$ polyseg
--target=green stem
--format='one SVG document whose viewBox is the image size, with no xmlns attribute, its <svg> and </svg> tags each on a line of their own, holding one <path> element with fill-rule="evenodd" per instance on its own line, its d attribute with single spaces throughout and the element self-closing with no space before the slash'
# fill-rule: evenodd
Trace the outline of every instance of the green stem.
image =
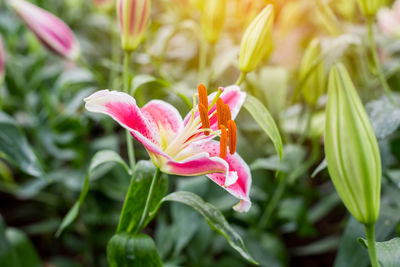
<svg viewBox="0 0 400 267">
<path fill-rule="evenodd" d="M 276 208 L 285 190 L 287 184 L 287 180 L 286 176 L 283 172 L 280 176 L 280 180 L 277 188 L 274 192 L 274 193 L 263 214 L 260 220 L 258 225 L 260 229 L 264 229 L 268 224 L 270 218 L 273 212 Z"/>
<path fill-rule="evenodd" d="M 246 77 L 247 73 L 241 72 L 239 77 L 235 83 L 236 85 L 240 86 L 244 81 Z"/>
<path fill-rule="evenodd" d="M 378 73 L 377 74 L 380 81 L 383 87 L 385 93 L 391 102 L 392 104 L 396 105 L 396 102 L 394 101 L 392 93 L 390 88 L 386 80 L 381 67 L 377 53 L 376 45 L 374 40 L 373 23 L 373 18 L 368 18 L 368 36 L 370 44 L 370 47 L 373 58 L 374 63 L 376 67 Z"/>
<path fill-rule="evenodd" d="M 379 265 L 376 254 L 376 250 L 375 233 L 375 224 L 366 224 L 365 227 L 366 234 L 368 247 L 368 251 L 372 267 L 379 267 Z"/>
<path fill-rule="evenodd" d="M 124 60 L 123 77 L 123 89 L 125 93 L 129 93 L 130 89 L 130 78 L 129 67 L 131 56 L 131 52 L 127 52 L 127 50 L 124 55 Z"/>
<path fill-rule="evenodd" d="M 109 86 L 110 90 L 115 87 L 115 81 L 117 77 L 117 75 L 119 71 L 121 52 L 120 44 L 119 40 L 119 36 L 115 33 L 114 29 L 114 25 L 115 26 L 113 22 L 110 22 L 111 26 L 110 33 L 112 42 L 111 45 L 111 54 L 112 66 L 110 70 L 109 82 Z"/>
<path fill-rule="evenodd" d="M 123 81 L 123 88 L 125 93 L 129 93 L 130 89 L 130 81 L 129 66 L 131 53 L 129 52 L 125 52 L 124 57 Z M 133 173 L 134 172 L 135 164 L 135 158 L 133 142 L 132 137 L 129 132 L 130 131 L 126 130 L 126 140 L 130 167 Z"/>
<path fill-rule="evenodd" d="M 161 172 L 159 168 L 157 168 L 154 174 L 147 197 L 147 198 L 143 212 L 137 228 L 137 231 L 140 231 L 142 228 L 147 218 L 149 210 L 150 203 L 151 201 L 155 186 L 159 179 L 161 175 Z"/>
</svg>

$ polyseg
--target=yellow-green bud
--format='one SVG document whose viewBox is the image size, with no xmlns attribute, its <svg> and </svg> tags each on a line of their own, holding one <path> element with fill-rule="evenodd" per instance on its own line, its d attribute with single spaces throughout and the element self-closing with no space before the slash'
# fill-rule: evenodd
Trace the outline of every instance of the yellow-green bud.
<svg viewBox="0 0 400 267">
<path fill-rule="evenodd" d="M 273 49 L 272 34 L 272 29 L 274 18 L 274 10 L 273 5 L 270 4 L 265 7 L 257 17 L 251 23 L 246 30 L 242 39 L 241 44 L 239 59 L 239 67 L 242 72 L 246 73 L 251 71 L 255 69 L 261 60 L 271 53 Z"/>
<path fill-rule="evenodd" d="M 224 25 L 226 10 L 226 0 L 205 0 L 203 4 L 202 11 L 203 11 L 202 16 L 202 28 L 205 39 L 210 43 L 215 43 L 218 41 L 220 33 Z"/>
<path fill-rule="evenodd" d="M 332 69 L 329 76 L 328 95 L 328 100 L 326 110 L 325 141 L 325 151 L 329 173 L 336 189 L 344 204 L 351 214 L 359 221 L 364 224 L 371 224 L 375 223 L 379 215 L 381 183 L 381 164 L 379 147 L 370 122 L 359 97 L 348 73 L 342 64 L 337 64 Z"/>
<path fill-rule="evenodd" d="M 302 81 L 302 88 L 301 88 L 304 98 L 311 106 L 315 106 L 318 99 L 325 91 L 326 85 L 326 79 L 325 66 L 323 61 L 319 62 L 316 67 L 313 68 L 318 59 L 321 55 L 322 50 L 320 41 L 317 39 L 313 39 L 307 48 L 304 55 L 301 63 L 300 72 L 300 81 Z"/>
<path fill-rule="evenodd" d="M 378 10 L 384 5 L 386 1 L 384 0 L 358 0 L 358 4 L 363 14 L 367 17 L 374 17 Z"/>
</svg>

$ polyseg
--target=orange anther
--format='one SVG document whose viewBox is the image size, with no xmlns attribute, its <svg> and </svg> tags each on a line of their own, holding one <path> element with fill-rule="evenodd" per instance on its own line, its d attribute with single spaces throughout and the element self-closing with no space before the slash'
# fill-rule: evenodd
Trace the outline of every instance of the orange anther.
<svg viewBox="0 0 400 267">
<path fill-rule="evenodd" d="M 207 89 L 204 84 L 199 84 L 198 87 L 199 103 L 199 104 L 203 104 L 206 108 L 208 111 L 208 102 Z"/>
<path fill-rule="evenodd" d="M 237 128 L 235 123 L 233 120 L 229 120 L 227 123 L 229 139 L 229 150 L 230 154 L 234 154 L 236 152 L 237 136 Z"/>
<path fill-rule="evenodd" d="M 210 127 L 210 123 L 208 115 L 208 109 L 201 103 L 199 103 L 199 112 L 202 125 L 203 128 L 205 129 L 209 129 Z M 204 133 L 207 137 L 210 133 L 209 131 L 205 131 Z"/>
<path fill-rule="evenodd" d="M 224 107 L 224 120 L 223 124 L 227 126 L 228 126 L 227 123 L 230 119 L 231 121 L 231 111 L 229 105 L 225 104 Z"/>
<path fill-rule="evenodd" d="M 227 151 L 228 137 L 227 130 L 225 126 L 224 125 L 220 125 L 221 129 L 220 146 L 220 152 L 219 157 L 223 159 L 225 159 L 226 155 L 227 155 Z"/>
<path fill-rule="evenodd" d="M 219 97 L 216 103 L 217 115 L 218 129 L 222 128 L 221 127 L 221 124 L 223 124 L 224 118 L 224 103 L 222 99 L 220 98 Z"/>
</svg>

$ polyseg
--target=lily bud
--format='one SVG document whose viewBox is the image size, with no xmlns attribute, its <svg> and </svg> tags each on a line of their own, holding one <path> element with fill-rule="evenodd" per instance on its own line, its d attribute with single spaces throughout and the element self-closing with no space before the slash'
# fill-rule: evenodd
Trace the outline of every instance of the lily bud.
<svg viewBox="0 0 400 267">
<path fill-rule="evenodd" d="M 23 0 L 10 0 L 9 2 L 10 6 L 14 9 L 24 22 L 28 28 L 32 31 L 45 47 L 64 58 L 74 61 L 78 59 L 80 55 L 80 50 L 79 45 L 71 29 L 60 19 L 54 15 L 30 3 Z"/>
<path fill-rule="evenodd" d="M 369 17 L 374 17 L 378 10 L 385 4 L 385 0 L 358 0 L 358 4 L 364 16 Z"/>
<path fill-rule="evenodd" d="M 251 71 L 256 68 L 260 61 L 271 53 L 273 49 L 272 36 L 272 28 L 274 17 L 274 12 L 273 5 L 269 4 L 264 8 L 261 12 L 252 22 L 248 27 L 245 32 L 241 42 L 241 48 L 239 58 L 239 67 L 242 72 L 246 73 Z"/>
<path fill-rule="evenodd" d="M 374 224 L 379 216 L 381 183 L 381 162 L 378 144 L 373 129 L 359 97 L 348 73 L 342 64 L 337 64 L 332 69 L 329 76 L 328 97 L 326 112 L 325 137 L 325 151 L 329 173 L 336 189 L 344 204 L 351 214 L 360 222 L 364 224 Z"/>
<path fill-rule="evenodd" d="M 202 28 L 205 39 L 210 43 L 216 43 L 219 38 L 220 33 L 224 25 L 225 18 L 226 12 L 226 0 L 204 0 L 202 17 Z"/>
<path fill-rule="evenodd" d="M 136 49 L 142 41 L 150 14 L 151 4 L 151 0 L 118 0 L 117 5 L 117 12 L 120 26 L 121 34 L 121 38 L 122 48 L 126 51 L 132 51 Z"/>
<path fill-rule="evenodd" d="M 320 57 L 322 50 L 320 41 L 317 39 L 313 39 L 307 48 L 301 63 L 300 72 L 300 79 L 303 83 L 301 88 L 304 98 L 311 106 L 315 106 L 316 103 L 320 96 L 325 92 L 326 84 L 326 80 L 325 67 L 324 62 L 321 61 L 316 67 L 312 69 L 316 61 Z"/>
<path fill-rule="evenodd" d="M 5 54 L 3 45 L 1 37 L 0 38 L 0 85 L 1 85 L 4 79 L 5 69 Z"/>
</svg>

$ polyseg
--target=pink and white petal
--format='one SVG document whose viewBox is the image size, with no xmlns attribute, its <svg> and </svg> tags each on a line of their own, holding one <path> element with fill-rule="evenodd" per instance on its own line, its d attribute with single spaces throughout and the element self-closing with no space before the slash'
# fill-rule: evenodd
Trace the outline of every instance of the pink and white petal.
<svg viewBox="0 0 400 267">
<path fill-rule="evenodd" d="M 144 115 L 149 121 L 153 121 L 157 126 L 160 134 L 161 142 L 162 146 L 166 146 L 170 141 L 176 137 L 179 132 L 183 130 L 183 121 L 181 116 L 175 107 L 163 101 L 159 100 L 153 100 L 140 109 Z"/>
<path fill-rule="evenodd" d="M 232 119 L 235 119 L 241 108 L 244 102 L 246 97 L 246 93 L 241 91 L 239 86 L 234 85 L 226 87 L 222 90 L 224 90 L 220 97 L 224 102 L 226 104 L 230 107 L 231 111 Z M 217 116 L 215 113 L 210 119 L 210 128 L 216 131 L 217 127 Z M 216 91 L 208 96 L 209 106 L 213 100 L 217 93 Z M 191 114 L 189 113 L 185 118 L 184 123 L 185 125 L 189 122 Z M 209 114 L 214 113 L 216 109 L 216 105 L 210 108 Z M 198 111 L 195 115 L 195 117 L 199 116 Z"/>
<path fill-rule="evenodd" d="M 251 202 L 249 196 L 252 180 L 250 170 L 248 166 L 244 160 L 236 153 L 232 155 L 228 153 L 225 160 L 228 164 L 229 168 L 229 176 L 237 176 L 236 182 L 230 185 L 224 186 L 226 184 L 225 180 L 227 179 L 224 173 L 217 173 L 207 174 L 208 177 L 226 190 L 241 201 L 233 208 L 236 210 L 241 212 L 245 212 L 249 210 L 251 206 Z M 197 144 L 202 147 L 203 151 L 207 151 L 211 157 L 219 155 L 219 143 L 211 140 Z M 222 183 L 219 181 L 223 181 Z"/>
<path fill-rule="evenodd" d="M 130 133 L 150 151 L 156 154 L 165 154 L 162 150 L 159 142 L 160 138 L 157 125 L 153 121 L 149 121 L 142 113 L 140 109 L 137 107 L 135 99 L 129 95 L 125 93 L 115 91 L 101 90 L 84 99 L 86 103 L 85 108 L 89 111 L 97 113 L 102 113 L 108 115 L 118 122 L 122 126 L 127 129 Z"/>
<path fill-rule="evenodd" d="M 210 157 L 207 152 L 202 152 L 187 158 L 183 160 L 179 161 L 172 159 L 166 161 L 161 165 L 161 170 L 166 173 L 184 176 L 193 176 L 202 175 L 206 174 L 219 172 L 226 173 L 228 169 L 228 164 L 222 159 L 218 157 Z M 218 181 L 223 184 L 225 179 Z"/>
</svg>

